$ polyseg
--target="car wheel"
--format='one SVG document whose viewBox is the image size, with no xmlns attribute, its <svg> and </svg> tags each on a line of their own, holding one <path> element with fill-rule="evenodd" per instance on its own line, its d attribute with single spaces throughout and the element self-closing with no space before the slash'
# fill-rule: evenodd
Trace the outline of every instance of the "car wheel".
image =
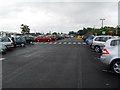
<svg viewBox="0 0 120 90">
<path fill-rule="evenodd" d="M 14 48 L 16 48 L 16 44 L 14 44 Z"/>
<path fill-rule="evenodd" d="M 25 44 L 23 43 L 22 42 L 21 47 L 25 47 Z"/>
<path fill-rule="evenodd" d="M 46 40 L 49 42 L 51 40 Z"/>
<path fill-rule="evenodd" d="M 39 42 L 40 42 L 40 40 L 36 40 Z"/>
<path fill-rule="evenodd" d="M 111 66 L 111 68 L 115 73 L 120 74 L 120 60 L 117 60 L 113 62 Z"/>
<path fill-rule="evenodd" d="M 33 44 L 32 40 L 31 42 L 30 40 L 30 44 Z"/>
<path fill-rule="evenodd" d="M 100 51 L 100 47 L 96 46 L 94 50 L 95 50 L 95 52 L 99 53 Z"/>
<path fill-rule="evenodd" d="M 91 50 L 92 49 L 92 45 L 90 45 Z"/>
</svg>

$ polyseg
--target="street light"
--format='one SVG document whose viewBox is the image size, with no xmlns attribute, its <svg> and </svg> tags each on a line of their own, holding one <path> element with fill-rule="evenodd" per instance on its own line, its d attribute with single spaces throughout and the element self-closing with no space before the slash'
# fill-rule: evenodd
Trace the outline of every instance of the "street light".
<svg viewBox="0 0 120 90">
<path fill-rule="evenodd" d="M 102 22 L 102 29 L 103 27 L 103 21 L 106 19 L 100 19 Z"/>
</svg>

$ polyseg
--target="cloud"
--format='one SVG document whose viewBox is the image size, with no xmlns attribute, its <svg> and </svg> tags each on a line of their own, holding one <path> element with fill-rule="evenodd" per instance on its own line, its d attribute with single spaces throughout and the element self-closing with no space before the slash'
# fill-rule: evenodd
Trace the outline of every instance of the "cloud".
<svg viewBox="0 0 120 90">
<path fill-rule="evenodd" d="M 81 28 L 89 26 L 92 27 L 95 25 L 96 27 L 100 27 L 101 25 L 101 21 L 98 19 L 103 18 L 105 18 L 106 19 L 104 23 L 106 25 L 111 26 L 115 26 L 117 25 L 118 15 L 118 11 L 117 2 L 76 2 L 35 2 L 31 1 L 33 2 L 14 2 L 10 4 L 4 5 L 6 6 L 1 6 L 0 15 L 1 24 L 0 29 L 2 30 L 13 31 L 20 32 L 20 26 L 22 23 L 30 26 L 32 32 L 47 32 L 52 31 L 63 32 L 67 32 L 71 30 L 75 30 L 76 31 Z"/>
</svg>

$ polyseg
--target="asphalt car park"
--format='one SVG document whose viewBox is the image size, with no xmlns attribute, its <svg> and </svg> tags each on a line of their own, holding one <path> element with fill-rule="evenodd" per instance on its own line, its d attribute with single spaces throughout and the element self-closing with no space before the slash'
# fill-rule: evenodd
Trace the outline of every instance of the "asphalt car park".
<svg viewBox="0 0 120 90">
<path fill-rule="evenodd" d="M 107 66 L 100 62 L 99 58 L 101 54 L 95 52 L 91 49 L 84 43 L 80 40 L 78 40 L 74 38 L 66 38 L 68 39 L 57 40 L 59 41 L 45 42 L 34 42 L 34 45 L 28 45 L 25 47 L 20 47 L 7 51 L 7 54 L 4 54 L 2 58 L 4 58 L 2 61 L 3 81 L 3 88 L 120 88 L 120 76 L 109 70 Z"/>
</svg>

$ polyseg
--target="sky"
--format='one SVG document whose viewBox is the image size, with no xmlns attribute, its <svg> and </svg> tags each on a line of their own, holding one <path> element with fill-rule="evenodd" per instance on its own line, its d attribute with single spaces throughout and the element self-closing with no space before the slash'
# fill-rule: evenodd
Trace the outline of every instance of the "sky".
<svg viewBox="0 0 120 90">
<path fill-rule="evenodd" d="M 47 0 L 25 0 L 5 0 L 0 3 L 0 31 L 20 32 L 21 32 L 20 25 L 23 24 L 28 25 L 30 29 L 31 32 L 38 32 L 42 33 L 53 32 L 60 32 L 67 33 L 70 31 L 77 31 L 83 28 L 84 27 L 91 27 L 100 28 L 101 26 L 101 18 L 104 18 L 104 26 L 111 26 L 116 27 L 118 24 L 118 2 L 117 0 L 113 2 L 112 0 L 107 0 L 102 2 L 98 0 L 97 2 L 93 1 L 89 1 L 87 0 L 83 2 L 83 0 L 79 1 L 79 0 L 74 1 L 72 0 L 66 0 L 62 1 L 56 0 L 52 0 L 48 2 Z"/>
</svg>

